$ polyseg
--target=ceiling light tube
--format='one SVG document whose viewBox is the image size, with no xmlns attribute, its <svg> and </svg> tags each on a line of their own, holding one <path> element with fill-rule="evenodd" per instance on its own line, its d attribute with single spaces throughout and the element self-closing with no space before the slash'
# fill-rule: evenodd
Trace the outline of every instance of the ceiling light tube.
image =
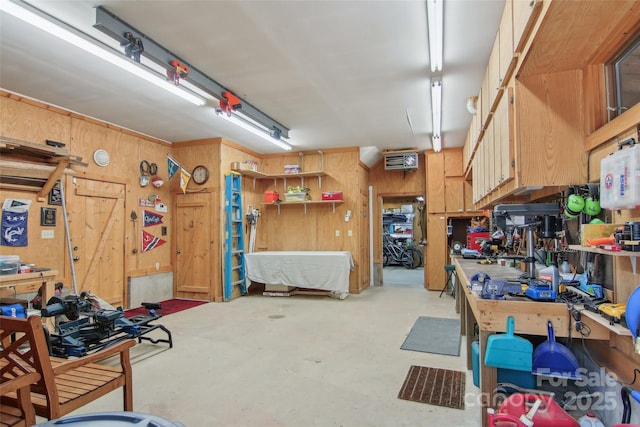
<svg viewBox="0 0 640 427">
<path fill-rule="evenodd" d="M 431 69 L 432 72 L 437 72 L 442 71 L 443 63 L 443 0 L 427 0 L 427 9 L 428 31 L 430 55 Z"/>
<path fill-rule="evenodd" d="M 431 85 L 431 98 L 432 120 L 432 133 L 433 137 L 441 137 L 441 119 L 442 97 L 442 85 L 441 81 L 433 81 Z"/>
<path fill-rule="evenodd" d="M 26 22 L 81 49 L 155 85 L 177 96 L 198 106 L 203 106 L 207 101 L 187 91 L 159 76 L 146 70 L 141 66 L 122 55 L 118 54 L 99 46 L 83 37 L 20 5 L 6 0 L 0 0 L 0 10 Z"/>
<path fill-rule="evenodd" d="M 279 139 L 276 139 L 270 136 L 267 131 L 260 128 L 258 128 L 239 117 L 233 112 L 230 116 L 223 112 L 216 111 L 216 115 L 221 118 L 226 120 L 238 126 L 243 129 L 248 131 L 255 135 L 260 137 L 266 141 L 279 147 L 287 151 L 291 151 L 293 147 L 289 144 Z"/>
</svg>

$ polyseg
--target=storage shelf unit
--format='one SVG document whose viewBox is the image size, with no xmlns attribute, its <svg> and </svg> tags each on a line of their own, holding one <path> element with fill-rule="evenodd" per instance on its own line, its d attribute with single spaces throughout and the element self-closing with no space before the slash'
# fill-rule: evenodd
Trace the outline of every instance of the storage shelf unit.
<svg viewBox="0 0 640 427">
<path fill-rule="evenodd" d="M 268 206 L 277 206 L 279 215 L 280 211 L 280 206 L 285 205 L 304 205 L 304 210 L 306 215 L 307 209 L 307 205 L 312 204 L 312 205 L 325 204 L 333 204 L 333 211 L 335 214 L 335 205 L 338 204 L 344 203 L 344 200 L 315 200 L 317 201 L 309 200 L 306 201 L 297 201 L 281 202 L 261 203 L 261 205 Z"/>
</svg>

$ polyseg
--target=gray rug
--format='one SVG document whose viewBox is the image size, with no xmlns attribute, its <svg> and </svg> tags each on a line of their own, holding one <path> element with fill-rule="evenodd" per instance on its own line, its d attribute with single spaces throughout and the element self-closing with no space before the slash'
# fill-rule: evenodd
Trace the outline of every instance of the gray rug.
<svg viewBox="0 0 640 427">
<path fill-rule="evenodd" d="M 460 352 L 460 319 L 453 319 L 439 318 L 420 316 L 416 321 L 407 337 L 401 347 L 401 349 L 439 354 L 448 355 L 459 356 Z"/>
</svg>

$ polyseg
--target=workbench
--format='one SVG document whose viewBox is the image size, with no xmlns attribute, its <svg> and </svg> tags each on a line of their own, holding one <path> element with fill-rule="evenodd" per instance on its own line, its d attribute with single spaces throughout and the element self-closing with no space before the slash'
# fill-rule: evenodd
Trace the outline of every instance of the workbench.
<svg viewBox="0 0 640 427">
<path fill-rule="evenodd" d="M 512 316 L 515 320 L 515 335 L 547 336 L 547 321 L 552 320 L 556 337 L 567 337 L 572 320 L 567 307 L 564 303 L 534 301 L 524 297 L 508 297 L 504 300 L 483 299 L 469 289 L 470 278 L 477 272 L 485 272 L 493 279 L 516 279 L 522 273 L 519 269 L 494 264 L 481 266 L 476 260 L 459 258 L 453 259 L 458 278 L 456 296 L 461 318 L 461 334 L 466 337 L 467 359 L 467 369 L 472 371 L 472 356 L 471 345 L 474 339 L 474 324 L 478 324 L 481 372 L 480 377 L 482 425 L 487 426 L 486 408 L 493 407 L 497 385 L 497 368 L 485 366 L 483 362 L 488 338 L 492 333 L 506 333 L 507 317 Z M 609 341 L 614 336 L 631 335 L 629 330 L 618 325 L 610 325 L 601 315 L 584 310 L 582 314 L 582 320 L 591 330 L 588 339 Z M 579 336 L 574 327 L 572 334 L 573 338 Z"/>
<path fill-rule="evenodd" d="M 58 273 L 56 270 L 48 270 L 46 271 L 8 275 L 0 275 L 0 289 L 4 290 L 6 289 L 15 288 L 15 294 L 36 292 L 43 286 L 43 292 L 42 296 L 43 306 L 53 295 L 54 297 L 55 289 L 54 280 Z"/>
</svg>

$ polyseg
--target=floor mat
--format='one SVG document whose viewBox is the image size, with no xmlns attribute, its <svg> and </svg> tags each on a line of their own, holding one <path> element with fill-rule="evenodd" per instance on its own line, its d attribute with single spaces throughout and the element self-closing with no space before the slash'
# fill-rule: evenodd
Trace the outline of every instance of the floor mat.
<svg viewBox="0 0 640 427">
<path fill-rule="evenodd" d="M 460 352 L 460 319 L 453 319 L 439 318 L 420 316 L 416 321 L 401 347 L 401 349 L 439 354 L 448 355 L 459 356 Z"/>
<path fill-rule="evenodd" d="M 464 372 L 451 370 L 419 366 L 412 365 L 398 394 L 398 398 L 413 401 L 457 409 L 464 409 L 464 401 L 466 376 Z"/>
<path fill-rule="evenodd" d="M 169 299 L 158 303 L 162 306 L 156 312 L 164 316 L 201 305 L 206 303 L 209 301 L 179 299 Z M 148 315 L 149 311 L 143 307 L 139 307 L 125 311 L 125 317 L 128 318 L 139 315 Z"/>
</svg>

